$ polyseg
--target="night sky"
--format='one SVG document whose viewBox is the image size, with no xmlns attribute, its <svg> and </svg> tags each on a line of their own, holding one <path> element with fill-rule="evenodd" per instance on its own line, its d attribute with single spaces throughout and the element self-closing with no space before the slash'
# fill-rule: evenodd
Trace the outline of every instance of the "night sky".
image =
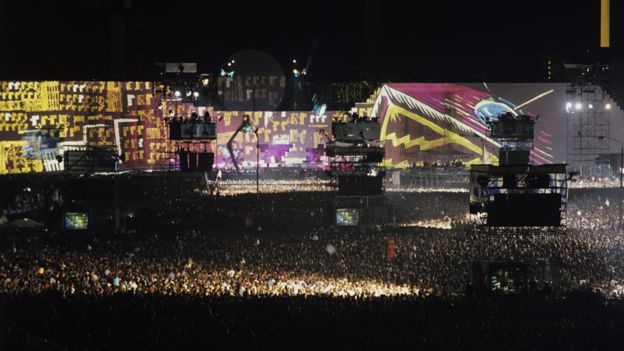
<svg viewBox="0 0 624 351">
<path fill-rule="evenodd" d="M 380 23 L 374 33 L 379 33 L 378 62 L 367 67 L 366 42 L 367 32 L 366 1 L 350 2 L 320 0 L 287 2 L 197 1 L 82 0 L 34 2 L 0 0 L 0 79 L 69 79 L 112 78 L 111 57 L 116 54 L 112 49 L 110 19 L 121 13 L 126 23 L 124 65 L 125 78 L 149 78 L 154 70 L 153 62 L 182 61 L 199 62 L 201 71 L 214 72 L 232 53 L 251 48 L 267 51 L 286 67 L 293 58 L 308 63 L 309 73 L 328 80 L 344 79 L 363 67 L 403 81 L 527 81 L 543 79 L 539 60 L 546 54 L 563 55 L 597 48 L 599 36 L 599 1 L 588 1 L 586 7 L 556 4 L 546 1 L 457 1 L 439 0 L 428 2 L 382 1 L 380 8 Z"/>
</svg>

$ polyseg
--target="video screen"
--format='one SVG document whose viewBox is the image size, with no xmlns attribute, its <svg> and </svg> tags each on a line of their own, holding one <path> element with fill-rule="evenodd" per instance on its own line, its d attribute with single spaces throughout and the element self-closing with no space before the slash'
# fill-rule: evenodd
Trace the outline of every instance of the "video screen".
<svg viewBox="0 0 624 351">
<path fill-rule="evenodd" d="M 506 295 L 512 295 L 521 294 L 523 289 L 524 280 L 522 268 L 520 267 L 493 267 L 490 273 L 490 292 Z"/>
<path fill-rule="evenodd" d="M 359 225 L 359 209 L 353 208 L 337 208 L 336 211 L 336 225 L 341 226 L 355 226 Z"/>
<path fill-rule="evenodd" d="M 65 229 L 70 230 L 88 230 L 88 213 L 84 212 L 65 212 Z"/>
</svg>

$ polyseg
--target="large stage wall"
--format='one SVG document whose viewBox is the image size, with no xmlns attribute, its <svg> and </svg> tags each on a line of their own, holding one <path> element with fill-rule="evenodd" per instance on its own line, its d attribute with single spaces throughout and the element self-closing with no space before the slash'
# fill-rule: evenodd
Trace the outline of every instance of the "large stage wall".
<svg viewBox="0 0 624 351">
<path fill-rule="evenodd" d="M 225 145 L 240 124 L 244 114 L 252 115 L 252 123 L 259 128 L 261 166 L 289 166 L 306 164 L 311 167 L 323 167 L 323 162 L 313 150 L 327 141 L 319 130 L 330 132 L 332 120 L 344 117 L 344 112 L 327 112 L 321 115 L 306 111 L 264 111 L 255 113 L 239 111 L 213 111 L 207 107 L 196 107 L 191 104 L 164 101 L 151 82 L 44 81 L 40 82 L 14 82 L 0 81 L 0 174 L 59 171 L 63 165 L 55 159 L 64 149 L 89 144 L 115 147 L 124 160 L 121 169 L 153 169 L 175 165 L 175 150 L 183 145 L 169 141 L 163 115 L 174 109 L 177 115 L 188 116 L 193 110 L 202 114 L 207 108 L 217 121 L 218 140 L 206 146 L 216 153 L 216 167 L 227 168 L 233 166 Z M 488 138 L 484 114 L 511 110 L 540 116 L 536 125 L 536 142 L 531 158 L 534 163 L 565 162 L 565 84 L 527 84 L 402 83 L 383 85 L 369 101 L 356 105 L 359 112 L 379 117 L 382 124 L 380 139 L 386 142 L 386 166 L 405 167 L 416 164 L 461 160 L 465 163 L 497 162 L 497 142 Z M 256 140 L 252 133 L 241 133 L 234 141 L 235 156 L 243 168 L 255 168 Z M 621 110 L 613 111 L 621 116 Z"/>
<path fill-rule="evenodd" d="M 55 158 L 59 152 L 59 148 L 86 145 L 115 146 L 126 158 L 126 167 L 139 167 L 143 165 L 155 164 L 163 134 L 163 126 L 161 112 L 158 108 L 160 97 L 154 91 L 153 84 L 149 82 L 102 82 L 70 81 L 14 82 L 0 81 L 0 174 L 38 172 L 59 170 L 63 166 Z"/>
<path fill-rule="evenodd" d="M 383 85 L 378 93 L 374 104 L 370 108 L 370 115 L 379 117 L 382 122 L 380 139 L 386 141 L 386 166 L 402 168 L 417 164 L 441 162 L 445 163 L 460 159 L 465 163 L 497 163 L 498 141 L 488 138 L 487 118 L 495 119 L 498 113 L 509 112 L 516 114 L 528 114 L 537 117 L 535 128 L 535 142 L 530 157 L 532 163 L 539 164 L 565 161 L 566 115 L 564 108 L 567 99 L 565 83 L 396 83 Z"/>
<path fill-rule="evenodd" d="M 107 146 L 114 147 L 123 158 L 121 169 L 154 169 L 175 166 L 175 151 L 180 147 L 190 147 L 186 143 L 168 141 L 163 111 L 175 110 L 179 115 L 188 116 L 195 110 L 202 114 L 206 107 L 195 107 L 191 104 L 165 101 L 151 82 L 107 82 L 73 81 L 12 82 L 2 81 L 0 85 L 0 174 L 8 174 L 53 171 L 62 170 L 63 164 L 56 159 L 65 149 L 85 145 Z M 330 112 L 320 115 L 305 111 L 254 112 L 228 111 L 223 112 L 210 110 L 217 121 L 218 140 L 212 143 L 198 141 L 189 148 L 213 151 L 217 153 L 216 166 L 223 168 L 232 167 L 231 159 L 225 145 L 240 124 L 244 114 L 249 114 L 260 135 L 261 161 L 262 165 L 294 165 L 312 161 L 314 148 L 326 141 L 320 130 L 331 131 L 331 121 L 335 113 Z M 253 133 L 241 133 L 234 141 L 235 156 L 243 168 L 255 167 L 256 153 L 256 141 Z"/>
</svg>

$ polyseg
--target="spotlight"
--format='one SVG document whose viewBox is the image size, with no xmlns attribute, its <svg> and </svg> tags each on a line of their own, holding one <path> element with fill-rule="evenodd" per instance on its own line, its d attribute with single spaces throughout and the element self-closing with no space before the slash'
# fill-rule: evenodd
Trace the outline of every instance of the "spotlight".
<svg viewBox="0 0 624 351">
<path fill-rule="evenodd" d="M 229 66 L 227 67 L 231 67 L 232 65 L 232 64 L 230 61 L 227 65 Z"/>
<path fill-rule="evenodd" d="M 194 93 L 193 91 L 193 95 L 195 98 L 199 97 L 199 92 L 195 91 Z"/>
<path fill-rule="evenodd" d="M 588 107 L 589 109 L 593 109 L 593 105 L 591 104 L 589 104 Z"/>
<path fill-rule="evenodd" d="M 575 105 L 575 109 L 577 110 L 581 110 L 583 106 L 582 103 L 578 102 Z"/>
<path fill-rule="evenodd" d="M 612 109 L 611 108 L 611 104 L 609 103 L 608 103 L 605 105 L 605 109 L 608 110 Z"/>
<path fill-rule="evenodd" d="M 326 104 L 322 104 L 319 110 L 319 114 L 322 115 L 324 115 L 326 111 L 327 107 L 327 105 Z"/>
<path fill-rule="evenodd" d="M 294 59 L 291 61 L 295 64 L 298 62 L 296 61 L 298 60 Z"/>
<path fill-rule="evenodd" d="M 186 96 L 189 97 L 190 97 L 192 93 L 193 92 L 189 90 L 187 91 L 186 92 Z"/>
<path fill-rule="evenodd" d="M 569 113 L 572 108 L 572 103 L 570 102 L 566 102 L 565 106 L 566 112 L 568 112 Z"/>
<path fill-rule="evenodd" d="M 180 97 L 181 96 L 181 92 L 177 90 L 176 90 L 174 94 L 175 94 L 176 97 Z"/>
</svg>

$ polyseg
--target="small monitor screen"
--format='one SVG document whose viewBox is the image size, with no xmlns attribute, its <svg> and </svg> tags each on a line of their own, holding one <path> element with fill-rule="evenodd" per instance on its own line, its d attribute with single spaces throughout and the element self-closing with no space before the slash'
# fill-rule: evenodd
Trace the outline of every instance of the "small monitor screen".
<svg viewBox="0 0 624 351">
<path fill-rule="evenodd" d="M 65 212 L 65 228 L 68 230 L 84 230 L 88 229 L 88 213 L 84 212 Z"/>
<path fill-rule="evenodd" d="M 505 295 L 513 295 L 522 293 L 523 279 L 523 274 L 521 268 L 515 267 L 496 267 L 491 270 L 490 275 L 490 288 L 492 293 L 497 293 Z"/>
<path fill-rule="evenodd" d="M 337 208 L 336 211 L 336 225 L 341 226 L 355 226 L 359 225 L 359 209 L 355 208 Z"/>
</svg>

